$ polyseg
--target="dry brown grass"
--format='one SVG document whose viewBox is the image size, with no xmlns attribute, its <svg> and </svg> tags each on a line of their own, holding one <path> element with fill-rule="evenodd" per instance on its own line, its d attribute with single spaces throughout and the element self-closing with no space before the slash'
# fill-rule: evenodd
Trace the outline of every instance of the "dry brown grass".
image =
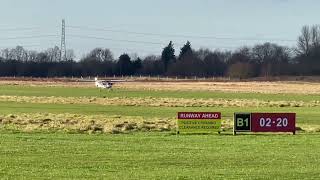
<svg viewBox="0 0 320 180">
<path fill-rule="evenodd" d="M 50 131 L 64 131 L 68 132 L 89 133 L 122 133 L 134 131 L 170 131 L 176 128 L 176 123 L 174 119 L 158 118 L 149 119 L 145 119 L 141 117 L 117 116 L 91 115 L 69 114 L 61 114 L 39 113 L 34 113 L 32 114 L 22 114 L 16 115 L 12 114 L 4 116 L 0 116 L 0 127 L 7 129 L 12 129 L 25 131 L 29 132 L 41 130 Z"/>
<path fill-rule="evenodd" d="M 146 119 L 141 117 L 119 116 L 91 115 L 69 114 L 61 114 L 39 113 L 35 113 L 31 114 L 18 114 L 0 115 L 0 129 L 24 131 L 24 132 L 45 131 L 51 131 L 49 132 L 59 131 L 75 133 L 99 133 L 114 134 L 132 132 L 141 131 L 150 132 L 175 131 L 177 126 L 175 118 L 158 118 Z M 320 132 L 320 126 L 316 125 L 298 124 L 298 129 L 309 133 Z M 222 131 L 230 131 L 233 127 L 233 119 L 222 119 Z"/>
<path fill-rule="evenodd" d="M 178 98 L 156 98 L 150 97 L 138 98 L 119 97 L 109 98 L 87 97 L 48 97 L 26 96 L 0 96 L 0 101 L 5 102 L 33 103 L 52 104 L 87 104 L 110 105 L 133 106 L 141 106 L 162 107 L 160 106 L 169 107 L 320 107 L 320 101 L 316 100 L 308 102 L 300 101 L 266 101 L 254 99 L 214 99 L 210 98 L 206 99 L 200 98 L 195 99 L 195 98 L 190 99 Z"/>
</svg>

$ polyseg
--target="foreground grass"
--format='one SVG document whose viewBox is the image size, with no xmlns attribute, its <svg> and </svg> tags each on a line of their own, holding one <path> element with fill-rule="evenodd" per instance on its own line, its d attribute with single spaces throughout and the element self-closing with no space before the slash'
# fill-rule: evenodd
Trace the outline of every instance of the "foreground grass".
<svg viewBox="0 0 320 180">
<path fill-rule="evenodd" d="M 233 179 L 319 179 L 320 159 L 320 136 L 315 134 L 285 135 L 241 135 L 236 137 L 225 135 L 200 136 L 196 135 L 178 136 L 167 133 L 159 133 L 116 135 L 105 135 L 57 134 L 36 134 L 0 132 L 0 177 L 11 179 L 60 178 L 89 179 L 97 178 L 112 179 Z"/>
</svg>

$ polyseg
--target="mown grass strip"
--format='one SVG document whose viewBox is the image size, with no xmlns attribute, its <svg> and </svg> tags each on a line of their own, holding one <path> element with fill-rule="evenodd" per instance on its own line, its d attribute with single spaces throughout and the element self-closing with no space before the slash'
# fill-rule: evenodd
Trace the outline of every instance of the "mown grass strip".
<svg viewBox="0 0 320 180">
<path fill-rule="evenodd" d="M 0 176 L 5 179 L 23 179 L 46 178 L 57 179 L 65 178 L 70 179 L 153 179 L 318 179 L 320 166 L 319 161 L 320 140 L 319 135 L 306 134 L 302 135 L 263 135 L 217 136 L 201 136 L 197 135 L 181 136 L 153 133 L 144 133 L 121 135 L 105 135 L 57 134 L 22 133 L 14 134 L 3 131 L 0 135 L 1 141 L 0 152 Z"/>
<path fill-rule="evenodd" d="M 115 89 L 112 91 L 101 91 L 96 88 L 65 87 L 46 87 L 20 86 L 0 85 L 0 95 L 15 96 L 38 96 L 71 97 L 133 97 L 143 97 L 166 98 L 195 98 L 232 99 L 256 99 L 266 101 L 280 101 L 284 100 L 289 101 L 303 101 L 308 102 L 318 100 L 320 100 L 320 94 L 307 95 L 305 94 L 274 94 L 252 93 L 235 93 L 225 92 L 203 91 L 162 91 L 137 90 Z"/>
</svg>

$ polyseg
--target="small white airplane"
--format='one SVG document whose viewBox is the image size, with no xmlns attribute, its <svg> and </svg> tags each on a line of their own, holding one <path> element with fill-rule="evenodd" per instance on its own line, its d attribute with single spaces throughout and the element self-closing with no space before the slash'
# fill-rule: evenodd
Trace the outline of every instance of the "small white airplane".
<svg viewBox="0 0 320 180">
<path fill-rule="evenodd" d="M 95 76 L 95 85 L 97 88 L 106 89 L 111 89 L 114 83 L 117 82 L 124 82 L 124 80 L 98 80 L 97 76 L 96 78 Z"/>
</svg>

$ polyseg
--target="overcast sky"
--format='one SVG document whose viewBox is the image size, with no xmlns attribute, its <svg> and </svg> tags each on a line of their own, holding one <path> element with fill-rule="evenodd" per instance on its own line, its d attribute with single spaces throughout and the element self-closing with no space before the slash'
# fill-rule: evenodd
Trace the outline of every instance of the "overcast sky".
<svg viewBox="0 0 320 180">
<path fill-rule="evenodd" d="M 74 49 L 78 58 L 95 47 L 102 47 L 111 49 L 116 57 L 125 52 L 130 54 L 135 52 L 142 56 L 150 54 L 160 54 L 162 48 L 172 40 L 178 53 L 185 41 L 190 40 L 194 48 L 205 47 L 212 49 L 231 49 L 244 45 L 251 45 L 268 41 L 275 42 L 283 45 L 294 46 L 301 27 L 305 25 L 320 24 L 320 1 L 316 0 L 187 0 L 1 0 L 0 11 L 0 48 L 13 47 L 19 44 L 24 46 L 28 49 L 42 50 L 55 45 L 60 46 L 61 20 L 66 19 L 66 40 L 68 49 Z"/>
</svg>

